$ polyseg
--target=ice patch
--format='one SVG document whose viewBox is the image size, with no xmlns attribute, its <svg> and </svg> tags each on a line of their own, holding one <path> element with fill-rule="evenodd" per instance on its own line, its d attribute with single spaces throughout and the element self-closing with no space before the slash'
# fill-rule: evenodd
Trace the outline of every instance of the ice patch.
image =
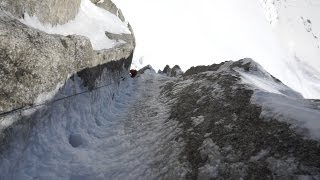
<svg viewBox="0 0 320 180">
<path fill-rule="evenodd" d="M 25 14 L 24 19 L 20 19 L 21 22 L 29 26 L 45 32 L 51 34 L 58 34 L 66 36 L 74 34 L 88 37 L 92 43 L 93 49 L 97 50 L 108 49 L 113 47 L 121 43 L 108 39 L 105 33 L 106 31 L 115 34 L 129 34 L 131 33 L 128 28 L 127 23 L 123 22 L 115 15 L 103 9 L 96 6 L 89 0 L 82 0 L 79 11 L 75 18 L 67 23 L 66 24 L 53 26 L 50 24 L 42 24 L 36 16 L 31 17 L 27 14 Z"/>
</svg>

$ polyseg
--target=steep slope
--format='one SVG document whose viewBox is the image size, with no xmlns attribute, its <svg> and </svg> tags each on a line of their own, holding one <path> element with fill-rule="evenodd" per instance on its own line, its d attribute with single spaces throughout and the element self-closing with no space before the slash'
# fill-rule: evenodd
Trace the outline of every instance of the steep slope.
<svg viewBox="0 0 320 180">
<path fill-rule="evenodd" d="M 203 65 L 209 65 L 213 63 L 219 63 L 226 60 L 235 60 L 247 57 L 254 59 L 269 72 L 293 89 L 301 93 L 305 98 L 320 99 L 320 81 L 319 64 L 320 52 L 319 47 L 320 23 L 320 8 L 318 0 L 228 0 L 220 1 L 202 0 L 198 1 L 192 0 L 162 0 L 152 2 L 145 0 L 128 1 L 124 0 L 114 0 L 123 10 L 127 17 L 136 28 L 136 33 L 138 44 L 134 57 L 134 64 L 139 67 L 151 64 L 156 69 L 161 68 L 167 64 L 172 65 L 179 64 L 184 71 L 192 66 Z M 159 33 L 163 36 L 153 36 Z M 162 9 L 166 9 L 165 14 Z"/>
<path fill-rule="evenodd" d="M 226 62 L 209 66 L 194 67 L 178 77 L 170 77 L 165 74 L 156 74 L 149 66 L 134 79 L 120 74 L 116 77 L 111 77 L 113 66 L 106 66 L 96 84 L 99 89 L 40 108 L 37 112 L 29 116 L 25 116 L 23 120 L 5 131 L 8 136 L 6 145 L 2 146 L 0 166 L 1 178 L 18 179 L 92 179 L 234 179 L 242 178 L 247 179 L 320 178 L 320 150 L 319 135 L 320 124 L 318 118 L 320 113 L 319 102 L 303 99 L 301 95 L 286 86 L 265 71 L 260 65 L 249 59 L 245 59 L 235 62 Z M 57 94 L 55 98 L 65 97 L 76 92 L 82 92 L 88 88 L 83 83 L 82 77 L 93 77 L 87 72 L 97 72 L 96 68 L 75 74 Z M 104 87 L 106 82 L 112 82 Z M 177 66 L 175 71 L 180 72 Z"/>
<path fill-rule="evenodd" d="M 226 62 L 209 66 L 194 67 L 185 72 L 184 76 L 169 83 L 162 89 L 162 93 L 171 99 L 173 104 L 170 113 L 170 119 L 178 121 L 182 129 L 182 135 L 185 145 L 183 152 L 180 157 L 185 157 L 190 166 L 186 179 L 258 179 L 320 178 L 320 153 L 319 145 L 320 115 L 319 102 L 303 99 L 301 95 L 284 85 L 264 70 L 260 65 L 249 59 L 245 59 L 235 62 Z"/>
<path fill-rule="evenodd" d="M 182 143 L 173 140 L 179 135 L 179 129 L 176 121 L 168 121 L 169 107 L 159 95 L 160 91 L 159 86 L 170 78 L 151 73 L 147 73 L 137 79 L 127 78 L 99 90 L 63 101 L 42 109 L 31 116 L 24 118 L 23 123 L 34 124 L 30 126 L 22 126 L 11 132 L 13 138 L 9 142 L 9 148 L 2 153 L 0 164 L 1 173 L 0 179 L 32 179 L 36 178 L 43 179 L 127 179 L 177 177 L 186 173 L 177 158 L 182 148 Z M 85 89 L 80 78 L 76 76 L 69 80 L 56 96 L 64 96 L 76 92 L 80 92 Z M 111 74 L 106 70 L 98 84 L 104 84 Z"/>
<path fill-rule="evenodd" d="M 116 77 L 120 74 L 126 74 L 130 66 L 135 43 L 131 27 L 120 19 L 117 15 L 96 6 L 88 0 L 73 0 L 70 6 L 66 10 L 65 7 L 67 2 L 59 0 L 54 1 L 42 1 L 39 3 L 32 1 L 26 3 L 22 1 L 1 1 L 0 8 L 0 77 L 0 108 L 1 114 L 21 109 L 43 103 L 51 99 L 68 78 L 79 71 L 108 63 L 112 61 L 118 61 L 123 64 L 110 69 L 117 74 L 112 76 Z M 89 72 L 81 73 L 86 75 L 81 77 L 91 90 L 95 85 L 95 80 L 99 78 L 104 66 L 100 66 L 100 68 L 95 68 Z M 18 111 L 5 116 L 0 116 L 0 131 L 6 128 L 21 117 L 21 113 Z M 105 4 L 111 3 L 111 1 L 106 1 Z M 50 10 L 46 9 L 50 5 Z M 52 20 L 55 18 L 60 20 Z"/>
<path fill-rule="evenodd" d="M 277 77 L 281 78 L 284 82 L 286 84 L 300 92 L 307 98 L 315 98 L 319 99 L 320 95 L 320 60 L 319 62 L 320 54 L 320 3 L 315 0 L 259 0 L 265 13 L 267 19 L 271 25 L 275 34 L 287 56 L 283 60 L 284 65 L 282 70 Z"/>
</svg>

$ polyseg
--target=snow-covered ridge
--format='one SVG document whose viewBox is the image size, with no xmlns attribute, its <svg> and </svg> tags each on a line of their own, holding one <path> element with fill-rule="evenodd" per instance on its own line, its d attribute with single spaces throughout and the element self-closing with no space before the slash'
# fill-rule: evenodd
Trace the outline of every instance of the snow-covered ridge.
<svg viewBox="0 0 320 180">
<path fill-rule="evenodd" d="M 303 98 L 300 94 L 283 84 L 268 73 L 258 64 L 253 61 L 244 60 L 242 64 L 249 64 L 251 70 L 245 71 L 239 68 L 234 68 L 241 76 L 241 82 L 249 86 L 254 92 L 251 101 L 255 104 L 262 107 L 261 118 L 268 120 L 277 119 L 278 121 L 285 122 L 291 124 L 291 128 L 295 130 L 305 136 L 312 139 L 320 140 L 320 105 L 315 104 L 313 101 L 303 99 Z"/>
<path fill-rule="evenodd" d="M 284 179 L 319 179 L 319 170 L 320 110 L 319 102 L 304 99 L 300 94 L 283 84 L 251 59 L 244 59 L 236 62 L 231 61 L 207 66 L 200 66 L 191 68 L 180 78 L 171 83 L 167 83 L 163 91 L 176 103 L 171 111 L 171 118 L 179 121 L 183 129 L 186 155 L 194 171 L 190 172 L 197 179 L 228 179 L 233 176 L 237 179 L 276 179 L 280 177 Z"/>
<path fill-rule="evenodd" d="M 42 24 L 36 16 L 31 17 L 27 14 L 24 15 L 24 19 L 20 19 L 21 22 L 29 26 L 40 30 L 50 34 L 70 35 L 73 34 L 85 36 L 89 38 L 92 44 L 94 50 L 109 49 L 123 42 L 111 40 L 106 37 L 105 33 L 106 31 L 110 33 L 117 34 L 129 34 L 131 33 L 126 22 L 122 22 L 117 16 L 103 9 L 96 6 L 89 0 L 81 0 L 80 10 L 74 19 L 65 24 L 53 26 L 50 24 Z"/>
</svg>

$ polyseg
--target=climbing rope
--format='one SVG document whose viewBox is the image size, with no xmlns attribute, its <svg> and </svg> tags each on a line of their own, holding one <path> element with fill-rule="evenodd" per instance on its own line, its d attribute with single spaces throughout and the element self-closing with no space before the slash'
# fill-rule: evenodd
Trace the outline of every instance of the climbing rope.
<svg viewBox="0 0 320 180">
<path fill-rule="evenodd" d="M 101 86 L 98 86 L 90 90 L 88 90 L 77 93 L 67 96 L 61 98 L 55 99 L 51 101 L 37 104 L 35 104 L 31 106 L 25 107 L 21 107 L 8 111 L 2 112 L 0 113 L 0 117 L 4 117 L 17 112 L 22 111 L 38 108 L 37 107 L 48 105 L 51 105 L 57 102 L 77 96 L 88 93 L 96 91 L 99 89 L 110 86 L 114 84 L 117 84 L 122 81 L 118 81 L 120 82 L 106 84 Z M 120 80 L 125 80 L 125 78 L 123 77 L 121 77 Z"/>
</svg>

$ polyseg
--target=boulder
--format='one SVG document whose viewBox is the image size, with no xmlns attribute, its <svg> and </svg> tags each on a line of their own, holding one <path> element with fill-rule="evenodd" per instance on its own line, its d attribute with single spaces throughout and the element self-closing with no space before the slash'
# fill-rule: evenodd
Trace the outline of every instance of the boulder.
<svg viewBox="0 0 320 180">
<path fill-rule="evenodd" d="M 85 37 L 73 35 L 65 37 L 58 35 L 50 35 L 34 29 L 30 28 L 16 20 L 8 16 L 0 16 L 0 68 L 0 79 L 1 83 L 0 90 L 0 111 L 6 111 L 28 105 L 32 104 L 40 93 L 48 92 L 54 90 L 59 83 L 63 83 L 69 75 L 87 67 L 91 67 L 95 65 L 93 59 L 94 53 L 89 40 Z"/>
<path fill-rule="evenodd" d="M 13 15 L 18 18 L 23 18 L 25 13 L 31 16 L 36 16 L 43 23 L 49 23 L 53 25 L 59 24 L 63 24 L 73 19 L 77 14 L 80 7 L 81 0 L 40 0 L 42 1 L 34 0 L 2 0 L 0 3 L 0 9 L 4 10 L 11 13 Z"/>
<path fill-rule="evenodd" d="M 48 34 L 36 29 L 30 27 L 21 23 L 18 19 L 23 17 L 24 12 L 36 16 L 44 23 L 48 23 L 52 24 L 63 23 L 74 18 L 80 7 L 80 0 L 65 1 L 59 0 L 46 0 L 41 2 L 32 0 L 24 1 L 7 1 L 5 0 L 0 3 L 0 83 L 0 112 L 2 113 L 28 106 L 32 106 L 36 102 L 42 102 L 47 99 L 42 97 L 50 98 L 47 94 L 51 94 L 61 86 L 62 86 L 67 79 L 74 74 L 81 71 L 83 74 L 89 74 L 90 77 L 81 76 L 85 83 L 91 90 L 95 84 L 95 80 L 98 79 L 101 73 L 106 66 L 100 66 L 100 68 L 92 68 L 97 66 L 121 60 L 121 65 L 117 65 L 112 71 L 117 71 L 119 75 L 127 71 L 130 67 L 133 51 L 135 47 L 135 43 L 134 34 L 117 35 L 118 41 L 122 40 L 123 43 L 110 49 L 94 51 L 89 39 L 83 36 L 73 35 L 65 36 L 54 34 Z M 84 73 L 84 69 L 90 69 L 90 73 Z M 94 74 L 92 69 L 97 70 Z M 92 80 L 89 83 L 88 79 Z M 131 31 L 133 29 L 129 26 Z"/>
</svg>

